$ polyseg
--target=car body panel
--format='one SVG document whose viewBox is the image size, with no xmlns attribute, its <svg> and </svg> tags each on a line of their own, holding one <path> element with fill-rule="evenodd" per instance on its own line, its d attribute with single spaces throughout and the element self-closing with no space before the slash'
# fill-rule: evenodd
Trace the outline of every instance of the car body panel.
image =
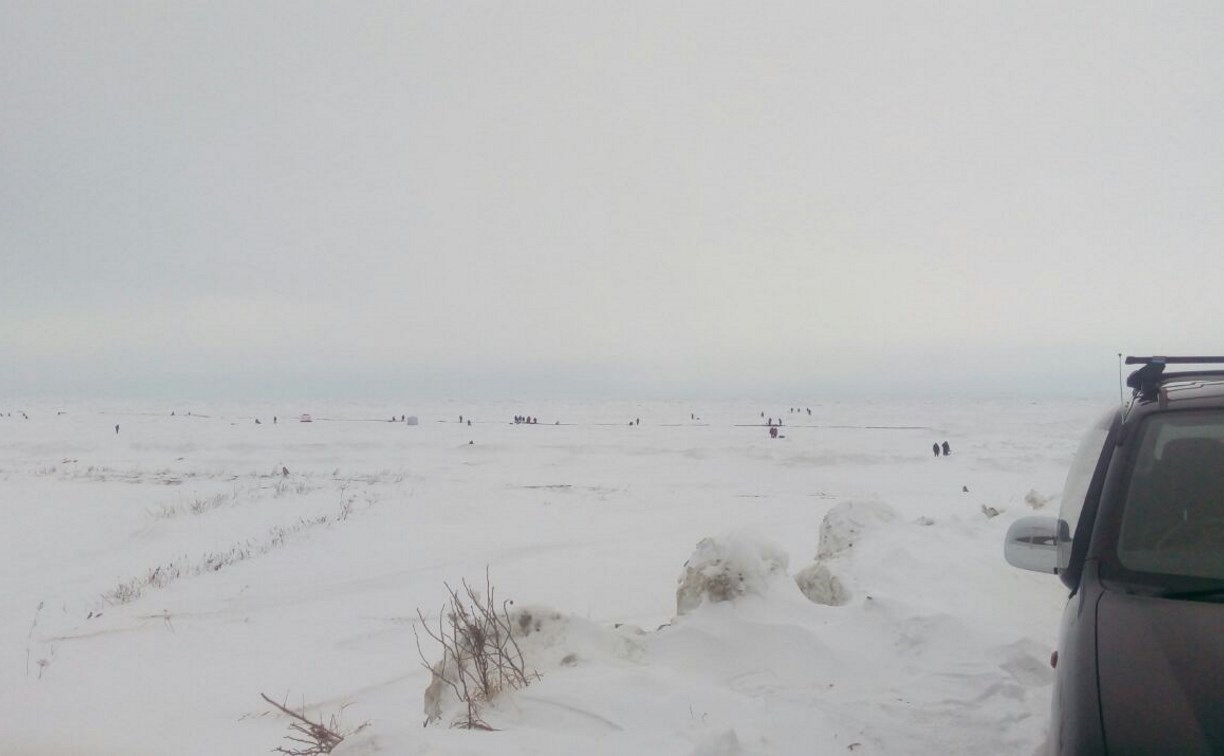
<svg viewBox="0 0 1224 756">
<path fill-rule="evenodd" d="M 1121 593 L 1105 590 L 1097 608 L 1097 637 L 1102 719 L 1108 742 L 1116 745 L 1111 751 L 1126 753 L 1224 754 L 1224 605 Z"/>
<path fill-rule="evenodd" d="M 1063 611 L 1052 706 L 1052 715 L 1048 737 L 1048 751 L 1052 754 L 1105 754 L 1105 743 L 1099 708 L 1096 702 L 1099 698 L 1096 638 L 1097 603 L 1102 592 L 1091 574 L 1085 584 L 1090 588 L 1073 594 Z"/>
</svg>

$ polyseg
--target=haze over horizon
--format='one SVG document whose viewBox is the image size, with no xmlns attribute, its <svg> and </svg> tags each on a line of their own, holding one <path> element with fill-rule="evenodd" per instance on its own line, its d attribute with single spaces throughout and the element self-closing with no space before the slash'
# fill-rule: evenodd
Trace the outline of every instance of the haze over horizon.
<svg viewBox="0 0 1224 756">
<path fill-rule="evenodd" d="M 798 3 L 744 4 L 379 2 L 355 6 L 285 3 L 148 4 L 0 1 L 0 397 L 60 395 L 231 398 L 331 396 L 512 397 L 524 395 L 603 398 L 1048 395 L 1117 398 L 1117 354 L 1217 354 L 1224 303 L 1215 293 L 1224 276 L 1224 98 L 1224 7 L 1216 3 Z"/>
</svg>

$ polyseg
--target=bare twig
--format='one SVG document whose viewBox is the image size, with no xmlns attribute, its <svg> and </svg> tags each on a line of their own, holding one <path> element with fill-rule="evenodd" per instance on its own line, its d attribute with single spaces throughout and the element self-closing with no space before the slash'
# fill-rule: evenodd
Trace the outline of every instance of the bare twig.
<svg viewBox="0 0 1224 756">
<path fill-rule="evenodd" d="M 285 735 L 286 739 L 303 745 L 303 747 L 277 747 L 274 752 L 291 756 L 317 756 L 321 754 L 330 754 L 334 748 L 342 742 L 345 736 L 340 734 L 341 728 L 336 715 L 331 716 L 328 724 L 311 721 L 301 713 L 288 708 L 261 693 L 261 697 L 268 703 L 294 720 L 289 727 L 293 734 Z M 364 723 L 352 732 L 362 730 L 368 723 Z"/>
</svg>

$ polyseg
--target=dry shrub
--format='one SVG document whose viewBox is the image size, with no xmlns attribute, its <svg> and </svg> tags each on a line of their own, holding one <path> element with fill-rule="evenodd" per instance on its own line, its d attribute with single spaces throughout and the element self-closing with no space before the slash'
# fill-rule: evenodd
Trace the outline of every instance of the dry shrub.
<svg viewBox="0 0 1224 756">
<path fill-rule="evenodd" d="M 426 725 L 441 719 L 443 694 L 449 689 L 466 708 L 451 726 L 466 729 L 494 729 L 482 719 L 481 708 L 503 690 L 523 688 L 539 675 L 526 670 L 521 652 L 513 636 L 508 600 L 498 604 L 487 573 L 484 591 L 478 591 L 463 580 L 461 592 L 446 584 L 449 599 L 439 614 L 436 625 L 431 624 L 418 608 L 417 613 L 425 632 L 443 648 L 443 660 L 431 665 L 421 648 L 419 634 L 415 638 L 423 666 L 431 672 L 431 682 L 425 693 Z"/>
</svg>

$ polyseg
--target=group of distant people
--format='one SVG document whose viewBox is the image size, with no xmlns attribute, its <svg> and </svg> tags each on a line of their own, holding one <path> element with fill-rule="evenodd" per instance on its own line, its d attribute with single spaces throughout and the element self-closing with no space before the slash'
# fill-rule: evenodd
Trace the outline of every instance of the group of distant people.
<svg viewBox="0 0 1224 756">
<path fill-rule="evenodd" d="M 935 457 L 950 456 L 951 450 L 949 442 L 945 440 L 941 443 L 937 442 L 932 444 L 932 452 Z M 783 420 L 779 417 L 775 426 L 774 418 L 768 417 L 767 422 L 770 438 L 775 439 L 780 437 L 780 429 L 783 424 Z M 538 418 L 532 416 L 516 415 L 513 420 L 515 424 L 538 424 Z M 811 413 L 810 408 L 800 409 L 790 408 L 791 414 L 805 411 L 810 417 Z M 392 416 L 391 421 L 407 422 L 407 415 L 397 417 Z M 640 417 L 629 421 L 629 425 L 640 425 Z M 118 434 L 120 430 L 120 425 L 116 424 L 113 431 Z M 464 425 L 464 417 L 460 414 L 459 423 Z M 23 418 L 29 419 L 25 412 L 19 412 Z M 274 415 L 273 420 L 274 425 L 278 422 L 278 418 Z M 691 414 L 691 419 L 696 420 L 696 414 Z M 260 420 L 256 417 L 255 424 L 260 424 Z M 467 419 L 466 424 L 471 426 L 471 420 Z M 8 413 L 4 416 L 11 417 L 12 413 Z M 765 416 L 763 411 L 760 416 Z"/>
</svg>

